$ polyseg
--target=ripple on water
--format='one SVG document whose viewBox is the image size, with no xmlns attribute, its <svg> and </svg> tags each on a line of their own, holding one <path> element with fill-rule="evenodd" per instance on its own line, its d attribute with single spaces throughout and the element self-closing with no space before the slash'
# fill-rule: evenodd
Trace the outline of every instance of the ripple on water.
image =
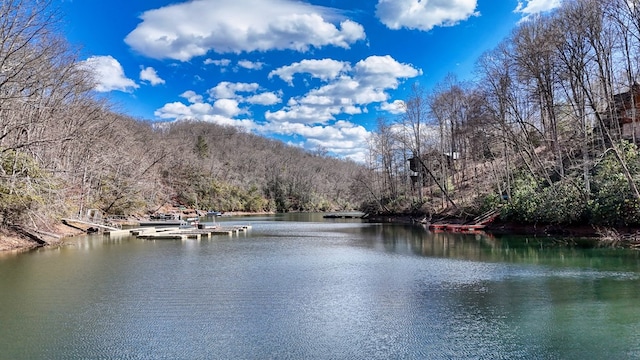
<svg viewBox="0 0 640 360">
<path fill-rule="evenodd" d="M 11 302 L 15 310 L 24 301 L 23 317 L 37 306 L 40 322 L 19 327 L 36 339 L 30 358 L 137 359 L 344 359 L 376 359 L 577 358 L 581 355 L 638 354 L 640 315 L 637 306 L 638 274 L 510 262 L 486 262 L 416 255 L 411 249 L 411 242 L 394 240 L 391 245 L 379 239 L 385 236 L 384 229 L 361 230 L 362 224 L 285 223 L 271 224 L 266 222 L 255 226 L 247 237 L 219 238 L 204 241 L 162 242 L 127 241 L 69 255 L 57 273 L 33 266 L 47 288 L 23 289 L 26 295 Z M 49 294 L 48 301 L 29 302 L 33 294 Z M 76 262 L 76 270 L 59 275 Z"/>
</svg>

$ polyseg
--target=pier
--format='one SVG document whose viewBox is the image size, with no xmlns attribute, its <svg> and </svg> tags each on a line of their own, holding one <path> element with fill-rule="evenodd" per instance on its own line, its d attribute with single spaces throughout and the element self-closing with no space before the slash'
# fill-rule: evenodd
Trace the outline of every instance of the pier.
<svg viewBox="0 0 640 360">
<path fill-rule="evenodd" d="M 80 219 L 68 218 L 63 218 L 62 223 L 66 225 L 86 232 L 105 231 L 114 231 L 118 230 L 118 228 L 100 223 L 94 220 L 88 221 Z"/>
<path fill-rule="evenodd" d="M 472 233 L 481 232 L 485 230 L 486 225 L 482 224 L 472 224 L 468 225 L 462 224 L 430 224 L 429 229 L 435 232 L 443 232 L 441 231 L 450 232 L 457 232 Z"/>
<path fill-rule="evenodd" d="M 364 213 L 354 212 L 349 212 L 347 213 L 330 213 L 323 215 L 323 218 L 328 219 L 358 219 L 363 218 Z"/>
<path fill-rule="evenodd" d="M 252 229 L 250 225 L 220 226 L 180 227 L 149 227 L 151 226 L 124 230 L 105 231 L 104 235 L 109 237 L 128 236 L 133 236 L 139 239 L 156 240 L 178 240 L 210 238 L 221 235 L 226 236 L 231 236 L 246 232 Z"/>
<path fill-rule="evenodd" d="M 449 232 L 472 233 L 483 233 L 485 228 L 498 217 L 500 213 L 500 209 L 493 209 L 475 218 L 470 222 L 461 224 L 437 223 L 429 224 L 428 228 L 432 231 L 437 232 Z"/>
</svg>

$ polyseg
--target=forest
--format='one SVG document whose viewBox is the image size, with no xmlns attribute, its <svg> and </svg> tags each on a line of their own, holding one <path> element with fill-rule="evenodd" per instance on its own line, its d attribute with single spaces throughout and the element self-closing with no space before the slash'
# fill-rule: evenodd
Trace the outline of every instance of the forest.
<svg viewBox="0 0 640 360">
<path fill-rule="evenodd" d="M 64 217 L 85 216 L 89 210 L 97 209 L 106 216 L 146 216 L 165 206 L 181 206 L 205 210 L 258 212 L 323 211 L 358 208 L 359 189 L 352 184 L 356 173 L 364 168 L 361 164 L 330 157 L 321 151 L 313 153 L 234 128 L 198 121 L 154 122 L 133 118 L 112 110 L 113 105 L 93 92 L 92 76 L 78 64 L 77 51 L 59 34 L 60 17 L 48 2 L 12 0 L 0 2 L 0 226 L 5 228 L 16 225 L 32 229 L 47 229 Z"/>
<path fill-rule="evenodd" d="M 0 228 L 14 225 L 46 229 L 63 217 L 84 215 L 91 208 L 108 215 L 135 216 L 149 215 L 167 204 L 222 211 L 264 212 L 362 210 L 369 213 L 408 213 L 426 217 L 444 213 L 465 217 L 500 208 L 503 220 L 534 224 L 590 224 L 609 227 L 640 226 L 640 156 L 635 144 L 640 133 L 635 120 L 640 88 L 636 83 L 640 64 L 640 9 L 632 2 L 624 0 L 569 0 L 552 13 L 522 21 L 508 38 L 477 60 L 475 79 L 462 81 L 450 74 L 429 91 L 414 84 L 402 115 L 392 118 L 380 118 L 369 140 L 369 159 L 363 164 L 331 157 L 321 151 L 313 153 L 237 129 L 199 121 L 157 122 L 133 118 L 113 110 L 109 101 L 93 94 L 91 76 L 78 63 L 77 52 L 58 32 L 60 17 L 47 3 L 9 0 L 0 4 Z"/>
<path fill-rule="evenodd" d="M 498 208 L 502 220 L 525 224 L 585 225 L 620 228 L 640 225 L 639 158 L 637 146 L 640 134 L 637 112 L 640 108 L 640 86 L 637 82 L 640 62 L 640 8 L 636 1 L 616 0 L 578 0 L 563 2 L 562 6 L 551 13 L 521 22 L 509 37 L 477 59 L 474 80 L 462 81 L 450 74 L 429 92 L 416 85 L 405 103 L 405 113 L 397 119 L 380 118 L 370 142 L 368 186 L 376 196 L 369 199 L 369 207 L 392 212 L 403 209 L 429 214 L 448 209 L 454 213 L 471 215 Z"/>
</svg>

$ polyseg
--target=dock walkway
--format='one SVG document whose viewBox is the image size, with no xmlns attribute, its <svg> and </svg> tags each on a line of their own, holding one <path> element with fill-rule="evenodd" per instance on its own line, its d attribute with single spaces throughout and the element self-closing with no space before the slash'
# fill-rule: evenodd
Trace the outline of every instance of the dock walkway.
<svg viewBox="0 0 640 360">
<path fill-rule="evenodd" d="M 105 236 L 127 236 L 132 235 L 139 239 L 158 240 L 180 240 L 210 238 L 217 235 L 222 235 L 231 236 L 236 235 L 242 232 L 246 232 L 251 229 L 251 225 L 236 225 L 234 226 L 188 227 L 189 228 L 179 227 L 145 227 L 125 230 L 109 231 L 104 232 Z"/>
<path fill-rule="evenodd" d="M 112 231 L 119 230 L 115 227 L 98 223 L 94 221 L 87 221 L 79 219 L 71 218 L 61 218 L 63 224 L 88 232 L 89 229 L 94 228 L 105 231 Z"/>
<path fill-rule="evenodd" d="M 350 212 L 346 213 L 330 213 L 323 215 L 323 218 L 328 219 L 356 219 L 363 218 L 364 214 L 365 213 L 353 212 Z"/>
<path fill-rule="evenodd" d="M 436 223 L 429 225 L 429 230 L 437 232 L 443 232 L 441 231 L 451 232 L 474 233 L 483 232 L 487 225 L 492 222 L 498 217 L 500 213 L 500 209 L 495 209 L 487 212 L 473 219 L 470 223 L 462 224 L 458 224 Z"/>
</svg>

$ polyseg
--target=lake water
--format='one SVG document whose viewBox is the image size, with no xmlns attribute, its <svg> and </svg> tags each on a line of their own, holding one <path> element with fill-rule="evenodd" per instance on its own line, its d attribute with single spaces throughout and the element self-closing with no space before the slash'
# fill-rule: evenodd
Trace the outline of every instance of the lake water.
<svg viewBox="0 0 640 360">
<path fill-rule="evenodd" d="M 250 232 L 231 237 L 221 236 L 208 240 L 140 240 L 128 237 L 115 239 L 93 236 L 71 239 L 65 247 L 0 256 L 0 359 L 499 359 L 619 359 L 640 358 L 640 253 L 628 250 L 584 249 L 575 244 L 567 247 L 547 239 L 498 238 L 476 235 L 433 234 L 420 227 L 322 219 L 319 215 L 282 215 L 227 219 L 228 224 L 252 224 Z"/>
</svg>

